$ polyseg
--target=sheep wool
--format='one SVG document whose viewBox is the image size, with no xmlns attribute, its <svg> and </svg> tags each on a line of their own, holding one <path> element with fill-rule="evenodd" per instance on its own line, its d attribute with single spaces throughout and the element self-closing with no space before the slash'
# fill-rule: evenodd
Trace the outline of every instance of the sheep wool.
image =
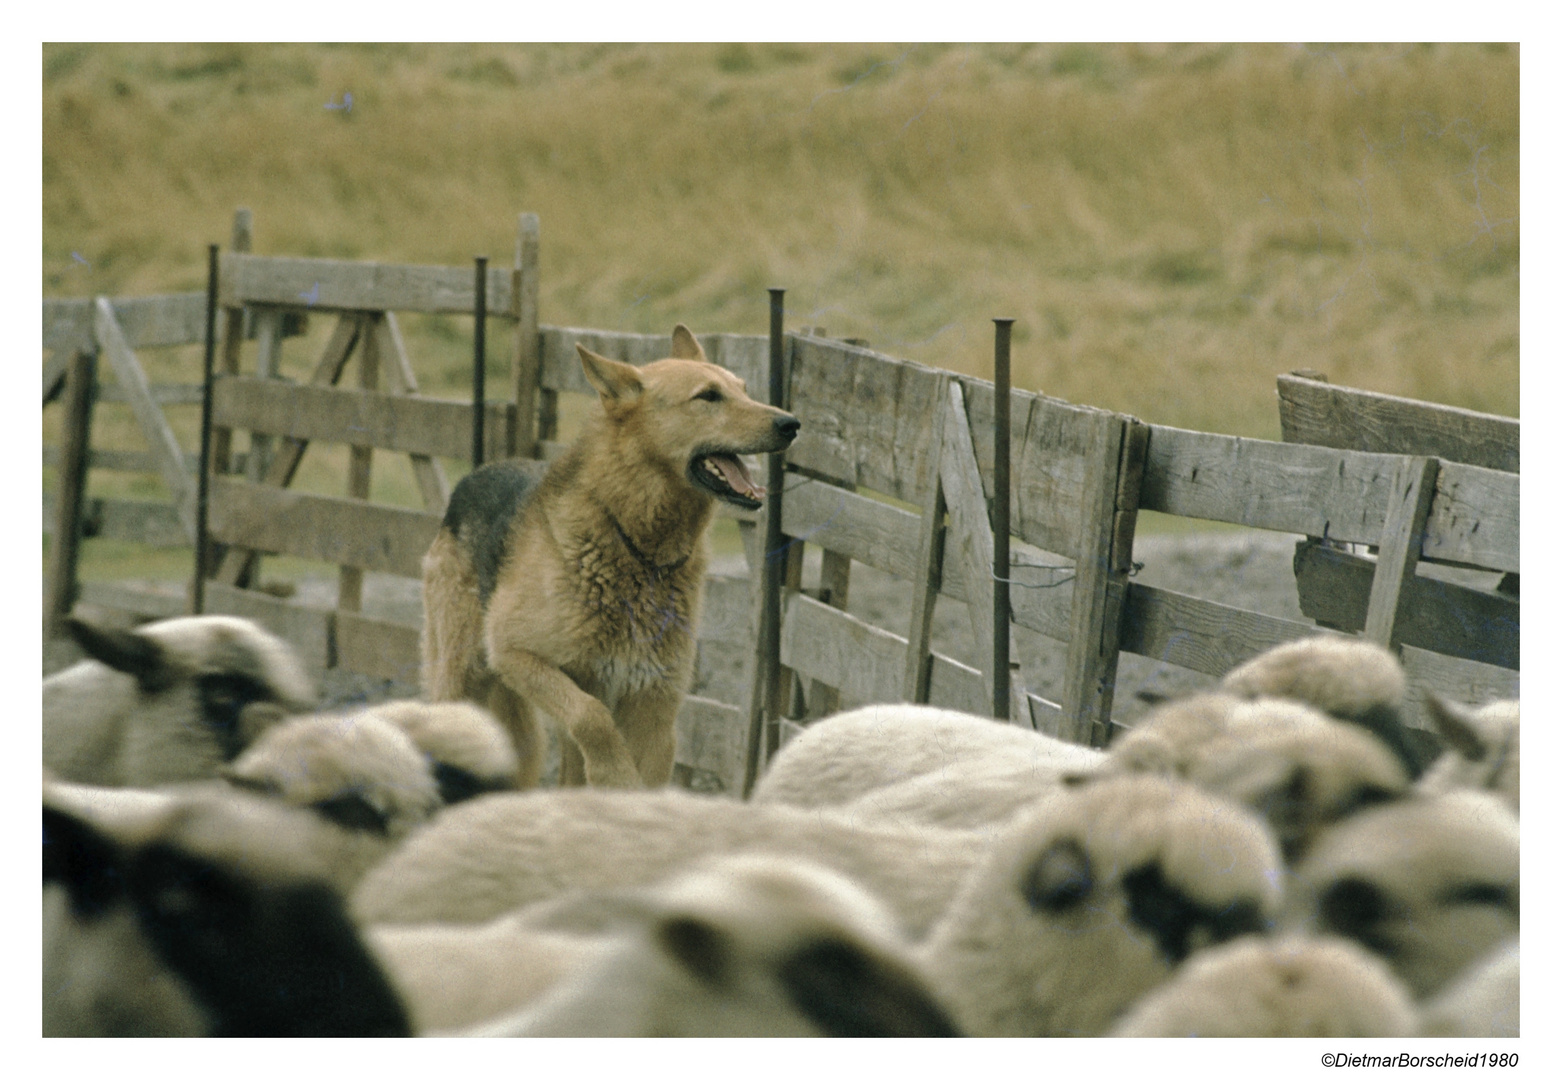
<svg viewBox="0 0 1562 1080">
<path fill-rule="evenodd" d="M 821 1035 L 907 1037 L 949 1036 L 959 1034 L 910 958 L 885 907 L 840 874 L 797 860 L 758 856 L 736 856 L 711 862 L 645 892 L 646 916 L 585 968 L 531 1008 L 472 1033 L 515 1036 L 646 1036 L 761 1037 Z"/>
<path fill-rule="evenodd" d="M 510 735 L 487 710 L 466 701 L 426 702 L 411 699 L 379 703 L 366 711 L 401 728 L 431 763 L 443 803 L 450 805 L 492 791 L 513 790 L 521 786 L 520 762 Z"/>
<path fill-rule="evenodd" d="M 924 705 L 904 704 L 876 704 L 837 714 L 814 723 L 790 741 L 773 760 L 754 788 L 753 801 L 802 807 L 841 806 L 886 787 L 965 765 L 973 759 L 994 760 L 1000 768 L 1034 766 L 1045 771 L 1091 768 L 1100 758 L 1099 752 L 990 719 Z"/>
<path fill-rule="evenodd" d="M 449 808 L 407 840 L 366 875 L 352 897 L 353 912 L 363 923 L 485 922 L 529 903 L 572 892 L 650 885 L 707 856 L 743 851 L 807 858 L 847 874 L 890 902 L 911 935 L 921 936 L 944 909 L 963 876 L 982 855 L 982 838 L 953 830 L 900 828 L 842 813 L 717 800 L 677 790 L 621 792 L 584 788 L 492 794 Z"/>
<path fill-rule="evenodd" d="M 1280 905 L 1280 864 L 1275 843 L 1261 819 L 1243 807 L 1184 783 L 1145 774 L 1104 778 L 1048 797 L 1015 821 L 991 847 L 917 954 L 965 1034 L 979 1036 L 1101 1036 L 1131 1002 L 1168 979 L 1190 953 L 1236 936 L 1261 930 Z"/>
<path fill-rule="evenodd" d="M 1205 951 L 1190 959 L 1174 978 L 1141 998 L 1111 1030 L 1116 1037 L 1405 1037 L 1417 1034 L 1418 1016 L 1408 993 L 1380 959 L 1344 939 L 1291 936 L 1277 939 L 1246 937 Z"/>
<path fill-rule="evenodd" d="M 110 630 L 72 619 L 66 625 L 90 657 L 43 680 L 43 764 L 60 778 L 99 786 L 139 786 L 211 778 L 267 728 L 288 714 L 313 708 L 315 692 L 300 662 L 284 642 L 247 620 L 226 616 L 188 616 L 151 623 L 129 631 Z"/>
<path fill-rule="evenodd" d="M 1510 808 L 1493 794 L 1462 790 L 1435 795 L 1414 795 L 1358 813 L 1325 831 L 1296 869 L 1287 892 L 1285 923 L 1291 929 L 1350 937 L 1383 958 L 1419 1001 L 1430 997 L 1493 947 L 1519 932 L 1519 822 Z"/>
</svg>

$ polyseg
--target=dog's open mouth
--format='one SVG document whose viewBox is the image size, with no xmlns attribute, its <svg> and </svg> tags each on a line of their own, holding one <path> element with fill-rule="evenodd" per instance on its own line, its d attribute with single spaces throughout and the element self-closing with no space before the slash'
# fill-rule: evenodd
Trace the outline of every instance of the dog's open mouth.
<svg viewBox="0 0 1562 1080">
<path fill-rule="evenodd" d="M 759 508 L 767 490 L 754 482 L 745 464 L 735 455 L 727 453 L 712 453 L 695 457 L 690 464 L 690 477 L 695 484 L 708 490 L 722 500 L 750 510 Z"/>
</svg>

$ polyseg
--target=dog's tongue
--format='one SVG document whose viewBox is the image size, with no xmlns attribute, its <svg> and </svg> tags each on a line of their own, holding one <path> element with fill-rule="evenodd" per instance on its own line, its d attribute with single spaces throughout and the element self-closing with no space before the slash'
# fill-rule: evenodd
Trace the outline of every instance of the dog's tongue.
<svg viewBox="0 0 1562 1080">
<path fill-rule="evenodd" d="M 721 471 L 725 480 L 732 489 L 751 498 L 762 499 L 766 493 L 766 489 L 754 483 L 746 467 L 741 460 L 734 456 L 724 455 L 715 455 L 710 458 Z"/>
</svg>

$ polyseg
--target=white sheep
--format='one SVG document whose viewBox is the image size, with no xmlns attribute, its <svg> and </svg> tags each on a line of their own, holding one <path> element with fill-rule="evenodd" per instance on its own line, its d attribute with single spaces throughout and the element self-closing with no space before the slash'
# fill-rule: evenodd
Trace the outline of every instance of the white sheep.
<svg viewBox="0 0 1562 1080">
<path fill-rule="evenodd" d="M 378 964 L 364 946 L 335 889 L 308 868 L 315 854 L 299 836 L 311 828 L 306 816 L 274 804 L 232 796 L 203 803 L 181 801 L 156 822 L 139 820 L 134 840 L 51 803 L 46 792 L 43 809 L 43 1032 L 44 1036 L 211 1035 L 242 1036 L 402 1035 L 410 1033 L 406 1012 Z M 242 805 L 237 821 L 229 813 Z"/>
<path fill-rule="evenodd" d="M 1263 928 L 1279 907 L 1281 864 L 1274 841 L 1261 819 L 1245 808 L 1187 784 L 1155 776 L 1131 775 L 1105 778 L 1046 797 L 1004 829 L 916 954 L 964 1033 L 975 1036 L 1102 1035 L 1129 1004 L 1165 980 L 1196 950 Z"/>
<path fill-rule="evenodd" d="M 376 928 L 371 933 L 423 1027 L 456 1027 L 495 1018 L 471 1034 L 601 1036 L 954 1035 L 947 1013 L 932 1000 L 886 907 L 841 875 L 799 860 L 756 855 L 715 858 L 660 885 L 614 894 L 615 920 L 602 933 L 587 935 L 527 931 L 523 912 L 482 927 Z M 509 1008 L 494 1008 L 507 996 Z"/>
<path fill-rule="evenodd" d="M 1483 954 L 1519 930 L 1519 822 L 1513 811 L 1494 794 L 1459 790 L 1436 795 L 1414 795 L 1358 813 L 1323 832 L 1296 869 L 1287 891 L 1285 922 L 1294 929 L 1351 937 L 1384 958 L 1419 1001 L 1430 997 Z"/>
<path fill-rule="evenodd" d="M 100 628 L 73 618 L 66 626 L 90 657 L 43 680 L 43 764 L 63 779 L 108 786 L 142 786 L 212 777 L 267 728 L 287 714 L 312 709 L 316 694 L 301 664 L 286 643 L 247 620 L 225 616 L 191 616 L 155 622 L 127 631 Z"/>
<path fill-rule="evenodd" d="M 926 781 L 925 787 L 938 789 L 940 775 L 957 776 L 961 785 L 980 779 L 983 763 L 991 763 L 994 778 L 1011 777 L 1011 782 L 995 779 L 996 796 L 1022 782 L 1028 769 L 1040 778 L 1093 767 L 1103 759 L 1101 752 L 991 719 L 923 705 L 879 703 L 818 720 L 790 741 L 775 757 L 755 786 L 752 801 L 805 807 L 844 806 L 897 785 Z M 956 799 L 941 807 L 925 806 L 929 819 L 946 812 L 956 818 L 973 800 Z M 919 806 L 917 791 L 891 802 Z M 988 821 L 1002 820 L 1008 814 L 994 810 Z"/>
<path fill-rule="evenodd" d="M 1380 959 L 1344 938 L 1290 936 L 1278 938 L 1247 937 L 1207 950 L 1189 960 L 1176 977 L 1139 999 L 1109 1033 L 1117 1037 L 1408 1037 L 1418 1033 L 1418 1015 L 1408 993 Z"/>
<path fill-rule="evenodd" d="M 1409 779 L 1397 757 L 1382 742 L 1357 726 L 1333 719 L 1300 701 L 1271 698 L 1243 700 L 1221 693 L 1195 695 L 1158 706 L 1113 746 L 1108 759 L 1095 773 L 1124 771 L 1176 776 L 1251 807 L 1265 816 L 1275 831 L 1288 863 L 1300 858 L 1321 829 L 1361 809 L 1396 797 L 1409 791 Z"/>
<path fill-rule="evenodd" d="M 964 831 L 904 828 L 836 813 L 712 799 L 673 789 L 652 792 L 558 789 L 489 795 L 449 808 L 413 835 L 366 875 L 351 899 L 355 915 L 364 923 L 485 922 L 529 903 L 580 889 L 608 889 L 652 884 L 706 856 L 742 850 L 806 858 L 847 874 L 890 902 L 911 934 L 922 934 L 943 909 L 964 873 L 981 857 L 982 839 Z"/>
<path fill-rule="evenodd" d="M 1429 1036 L 1482 1037 L 1518 1037 L 1520 1033 L 1520 981 L 1519 938 L 1515 937 L 1497 948 L 1462 973 L 1422 1009 L 1420 1034 Z"/>
<path fill-rule="evenodd" d="M 420 751 L 430 760 L 443 802 L 449 805 L 489 792 L 518 789 L 521 785 L 520 764 L 512 737 L 488 711 L 468 701 L 429 702 L 418 700 L 395 700 L 369 706 L 364 712 L 391 722 L 405 731 Z"/>
<path fill-rule="evenodd" d="M 1360 726 L 1376 735 L 1399 759 L 1412 781 L 1420 775 L 1427 763 L 1403 717 L 1406 682 L 1404 671 L 1395 655 L 1382 645 L 1362 639 L 1335 635 L 1321 635 L 1286 642 L 1252 658 L 1225 674 L 1219 690 L 1242 698 L 1277 697 L 1305 702 L 1337 719 Z"/>
<path fill-rule="evenodd" d="M 350 840 L 342 844 L 342 864 L 336 869 L 343 879 L 355 880 L 443 807 L 431 765 L 404 730 L 369 711 L 292 717 L 270 729 L 232 763 L 222 769 L 222 777 L 238 788 L 278 799 L 291 806 L 306 809 L 346 831 Z"/>
<path fill-rule="evenodd" d="M 1434 792 L 1465 788 L 1491 791 L 1505 799 L 1517 814 L 1520 804 L 1520 741 L 1519 702 L 1515 700 L 1493 701 L 1478 709 L 1470 710 L 1428 694 L 1427 704 L 1446 749 L 1421 778 L 1417 787 L 1424 791 Z"/>
</svg>

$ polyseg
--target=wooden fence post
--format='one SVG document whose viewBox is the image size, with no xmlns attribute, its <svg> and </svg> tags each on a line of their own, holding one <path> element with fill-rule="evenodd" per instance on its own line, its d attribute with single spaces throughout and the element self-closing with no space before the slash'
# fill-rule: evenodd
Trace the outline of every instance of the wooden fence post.
<svg viewBox="0 0 1562 1080">
<path fill-rule="evenodd" d="M 515 266 L 512 275 L 512 314 L 516 321 L 512 364 L 514 415 L 507 443 L 509 457 L 538 457 L 538 411 L 541 376 L 539 326 L 539 285 L 538 274 L 540 239 L 539 217 L 534 213 L 522 213 L 519 220 Z M 556 417 L 556 394 L 552 407 Z"/>
<path fill-rule="evenodd" d="M 95 394 L 96 355 L 78 351 L 68 361 L 65 380 L 65 413 L 62 426 L 60 458 L 56 478 L 55 525 L 50 554 L 49 589 L 44 611 L 45 618 L 44 639 L 58 636 L 75 602 L 77 590 L 77 571 L 83 505 L 90 440 L 91 417 Z"/>
</svg>

